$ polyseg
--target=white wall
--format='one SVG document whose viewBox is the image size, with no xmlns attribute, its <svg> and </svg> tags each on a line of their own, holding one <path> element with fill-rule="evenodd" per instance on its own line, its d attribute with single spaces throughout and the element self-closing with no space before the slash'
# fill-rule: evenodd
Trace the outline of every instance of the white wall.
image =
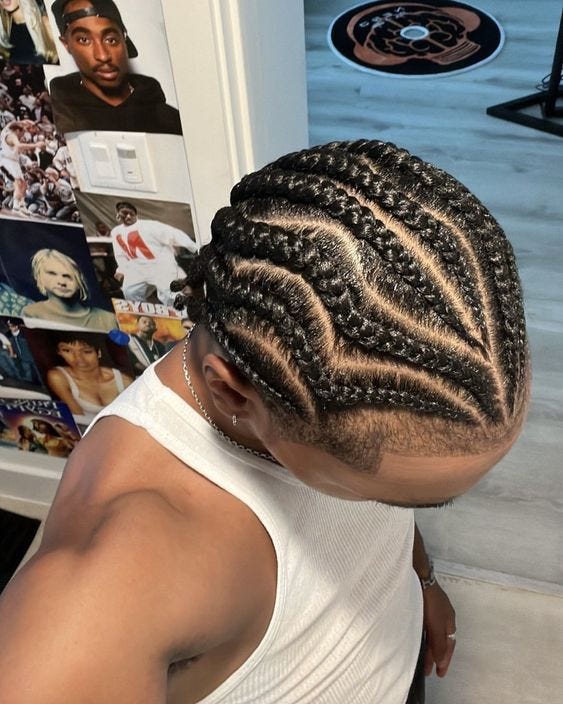
<svg viewBox="0 0 563 704">
<path fill-rule="evenodd" d="M 298 0 L 192 0 L 188 3 L 175 0 L 163 0 L 163 8 L 178 101 L 183 127 L 194 201 L 195 224 L 202 241 L 208 241 L 210 221 L 218 208 L 227 204 L 230 187 L 243 176 L 283 153 L 308 146 L 303 2 Z"/>
</svg>

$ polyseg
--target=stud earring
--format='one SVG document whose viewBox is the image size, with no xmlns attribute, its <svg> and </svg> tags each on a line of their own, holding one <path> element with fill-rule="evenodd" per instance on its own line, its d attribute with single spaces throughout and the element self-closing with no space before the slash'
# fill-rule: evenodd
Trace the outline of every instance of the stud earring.
<svg viewBox="0 0 563 704">
<path fill-rule="evenodd" d="M 238 420 L 237 416 L 238 415 L 234 414 L 232 416 L 232 425 L 235 426 L 237 424 Z"/>
</svg>

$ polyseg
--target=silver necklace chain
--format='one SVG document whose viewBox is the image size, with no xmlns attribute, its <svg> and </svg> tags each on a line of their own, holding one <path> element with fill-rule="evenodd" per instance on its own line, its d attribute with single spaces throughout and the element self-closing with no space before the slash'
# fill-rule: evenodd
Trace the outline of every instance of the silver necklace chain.
<svg viewBox="0 0 563 704">
<path fill-rule="evenodd" d="M 182 366 L 185 381 L 195 401 L 203 416 L 210 426 L 226 441 L 238 449 L 243 450 L 253 455 L 272 462 L 277 462 L 273 456 L 268 453 L 264 453 L 247 447 L 229 437 L 212 419 L 201 401 L 194 387 L 189 371 L 187 363 L 187 356 L 188 346 L 192 333 L 195 328 L 195 324 L 189 331 L 185 338 L 182 354 Z"/>
</svg>

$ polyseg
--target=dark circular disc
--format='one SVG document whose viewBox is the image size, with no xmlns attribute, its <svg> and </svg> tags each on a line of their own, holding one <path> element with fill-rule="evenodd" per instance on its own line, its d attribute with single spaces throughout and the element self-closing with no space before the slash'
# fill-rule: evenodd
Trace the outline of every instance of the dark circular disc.
<svg viewBox="0 0 563 704">
<path fill-rule="evenodd" d="M 409 78 L 436 76 L 473 69 L 493 59 L 500 51 L 504 43 L 504 33 L 502 27 L 492 16 L 473 6 L 452 0 L 430 0 L 426 2 L 392 2 L 381 0 L 355 6 L 339 15 L 332 23 L 328 32 L 328 39 L 331 49 L 345 62 L 363 71 Z"/>
</svg>

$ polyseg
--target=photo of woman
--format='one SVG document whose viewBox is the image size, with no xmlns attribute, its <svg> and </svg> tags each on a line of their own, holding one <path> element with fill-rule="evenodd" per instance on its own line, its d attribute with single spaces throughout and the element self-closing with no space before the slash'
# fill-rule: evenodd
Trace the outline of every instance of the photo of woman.
<svg viewBox="0 0 563 704">
<path fill-rule="evenodd" d="M 90 336 L 70 333 L 58 333 L 54 339 L 56 343 L 56 352 L 62 363 L 49 369 L 46 374 L 47 386 L 54 396 L 68 406 L 77 422 L 83 424 L 90 423 L 98 412 L 116 398 L 118 394 L 131 384 L 133 378 L 115 367 L 106 366 L 103 362 L 103 348 Z"/>
<path fill-rule="evenodd" d="M 85 328 L 107 332 L 117 326 L 114 315 L 109 311 L 89 305 L 89 292 L 86 281 L 76 262 L 72 258 L 57 250 L 45 248 L 36 252 L 31 259 L 32 272 L 39 292 L 46 297 L 46 300 L 29 304 L 22 309 L 22 317 L 50 321 L 77 328 Z"/>
<path fill-rule="evenodd" d="M 59 63 L 57 51 L 44 5 L 40 0 L 0 0 L 0 51 L 10 63 L 19 65 L 34 64 L 55 64 Z"/>
</svg>

